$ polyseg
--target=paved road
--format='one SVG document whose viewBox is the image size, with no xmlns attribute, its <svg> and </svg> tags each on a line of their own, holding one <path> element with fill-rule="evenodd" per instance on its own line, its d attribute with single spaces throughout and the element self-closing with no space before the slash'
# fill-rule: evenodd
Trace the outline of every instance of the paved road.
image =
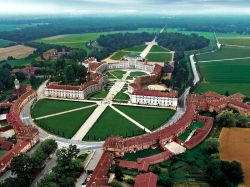
<svg viewBox="0 0 250 187">
<path fill-rule="evenodd" d="M 193 85 L 196 85 L 200 80 L 198 72 L 196 67 L 196 63 L 197 63 L 194 58 L 194 54 L 190 55 L 190 60 L 192 69 L 194 76 Z"/>
</svg>

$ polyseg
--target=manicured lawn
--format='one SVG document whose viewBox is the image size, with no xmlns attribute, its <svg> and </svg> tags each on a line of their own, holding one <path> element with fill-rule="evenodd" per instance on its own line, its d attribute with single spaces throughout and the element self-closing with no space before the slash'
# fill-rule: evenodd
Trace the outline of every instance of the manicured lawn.
<svg viewBox="0 0 250 187">
<path fill-rule="evenodd" d="M 100 91 L 92 95 L 91 95 L 90 99 L 95 98 L 102 99 L 106 97 L 108 95 L 109 91 L 105 90 L 101 90 L 103 91 Z"/>
<path fill-rule="evenodd" d="M 88 118 L 92 113 L 95 110 L 96 106 L 89 108 L 73 112 L 62 114 L 64 115 L 55 116 L 47 118 L 45 118 L 40 120 L 36 120 L 36 123 L 42 128 L 52 133 L 63 137 L 70 138 L 75 134 Z"/>
<path fill-rule="evenodd" d="M 250 96 L 250 78 L 249 74 L 250 70 L 250 58 L 245 60 L 224 61 L 218 62 L 213 62 L 199 63 L 199 68 L 201 73 L 203 77 L 203 82 L 201 82 L 198 86 L 195 91 L 199 93 L 202 93 L 208 91 L 215 91 L 219 93 L 223 94 L 227 91 L 231 94 L 238 92 L 240 92 L 245 95 Z"/>
<path fill-rule="evenodd" d="M 130 99 L 129 95 L 125 93 L 124 93 L 121 91 L 119 92 L 115 95 L 114 100 L 118 100 L 118 101 L 120 100 L 125 101 L 123 100 L 128 101 Z"/>
<path fill-rule="evenodd" d="M 189 136 L 192 131 L 198 128 L 202 128 L 204 127 L 204 123 L 200 122 L 193 122 L 190 126 L 190 127 L 185 130 L 178 138 L 182 141 L 185 142 L 186 140 Z"/>
<path fill-rule="evenodd" d="M 98 119 L 94 125 L 89 131 L 86 135 L 83 140 L 104 140 L 108 137 L 113 136 L 120 136 L 127 137 L 132 136 L 139 135 L 144 133 L 144 131 L 131 122 L 129 121 L 124 117 L 112 109 L 113 108 L 108 107 L 104 112 Z"/>
<path fill-rule="evenodd" d="M 225 46 L 215 52 L 211 53 L 204 54 L 198 55 L 196 55 L 198 61 L 206 61 L 215 60 L 226 59 L 237 58 L 250 57 L 250 48 L 234 47 Z"/>
<path fill-rule="evenodd" d="M 119 51 L 115 53 L 111 56 L 112 61 L 113 60 L 119 60 L 123 58 L 124 56 L 128 56 L 131 52 L 125 51 Z"/>
<path fill-rule="evenodd" d="M 154 45 L 151 49 L 150 52 L 169 52 L 170 50 L 166 48 L 162 47 L 158 45 Z"/>
<path fill-rule="evenodd" d="M 117 79 L 121 79 L 122 78 L 125 73 L 126 75 L 126 71 L 118 70 L 114 71 L 107 72 L 110 74 L 110 75 L 116 79 L 119 78 Z"/>
<path fill-rule="evenodd" d="M 7 126 L 9 124 L 6 122 L 2 122 L 4 123 L 0 123 L 0 126 Z"/>
<path fill-rule="evenodd" d="M 142 158 L 150 156 L 163 152 L 163 150 L 159 148 L 155 148 L 157 149 L 150 149 L 139 151 L 135 153 L 128 153 L 124 155 L 123 160 L 133 161 L 137 161 L 137 158 Z"/>
<path fill-rule="evenodd" d="M 162 62 L 162 63 L 166 61 L 170 61 L 172 58 L 172 54 L 170 53 L 147 53 L 149 54 L 145 57 L 149 60 L 147 61 L 154 62 Z"/>
<path fill-rule="evenodd" d="M 124 49 L 124 51 L 128 51 L 137 52 L 142 52 L 146 47 L 146 45 L 138 45 L 140 46 L 135 46 L 130 48 Z"/>
<path fill-rule="evenodd" d="M 76 102 L 70 101 L 64 101 L 48 99 L 42 99 L 44 100 L 40 100 L 37 102 L 32 110 L 32 117 L 35 118 L 36 118 L 52 114 L 57 113 L 74 109 L 80 108 L 86 106 L 93 105 L 93 103 Z"/>
<path fill-rule="evenodd" d="M 0 150 L 0 156 L 2 156 L 8 151 L 5 150 Z"/>
<path fill-rule="evenodd" d="M 136 77 L 147 75 L 147 73 L 139 71 L 133 71 L 135 72 L 131 72 L 129 76 L 128 75 L 127 80 L 131 80 Z"/>
<path fill-rule="evenodd" d="M 119 105 L 115 105 L 115 107 L 133 119 L 147 128 L 151 130 L 156 129 L 160 127 L 172 117 L 175 113 L 175 111 L 174 110 L 164 109 L 151 108 L 143 107 L 124 106 Z"/>
</svg>

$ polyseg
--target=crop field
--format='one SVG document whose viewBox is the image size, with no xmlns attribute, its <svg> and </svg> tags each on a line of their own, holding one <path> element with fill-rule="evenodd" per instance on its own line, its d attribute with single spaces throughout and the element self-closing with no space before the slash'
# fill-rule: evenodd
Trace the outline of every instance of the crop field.
<svg viewBox="0 0 250 187">
<path fill-rule="evenodd" d="M 145 57 L 147 58 L 149 62 L 162 62 L 162 63 L 166 61 L 171 61 L 172 57 L 172 54 L 170 53 L 161 53 L 163 52 L 159 53 L 161 52 L 157 53 L 155 52 L 153 53 L 149 52 L 147 56 Z"/>
<path fill-rule="evenodd" d="M 72 112 L 63 114 L 61 115 L 51 117 L 38 120 L 35 120 L 36 124 L 38 124 L 40 127 L 53 134 L 67 138 L 71 138 L 78 130 L 84 123 L 92 113 L 95 110 L 96 106 L 89 108 Z"/>
<path fill-rule="evenodd" d="M 6 40 L 0 39 L 0 48 L 8 47 L 11 43 L 12 45 L 12 42 Z"/>
<path fill-rule="evenodd" d="M 223 128 L 219 138 L 220 142 L 220 155 L 221 159 L 230 161 L 235 160 L 241 162 L 243 169 L 245 177 L 245 180 L 246 186 L 250 186 L 250 162 L 249 157 L 250 159 L 250 153 L 249 149 L 250 145 L 250 129 L 244 128 Z"/>
<path fill-rule="evenodd" d="M 227 91 L 231 94 L 239 92 L 248 96 L 250 96 L 250 78 L 249 74 L 250 70 L 250 58 L 245 60 L 224 61 L 218 62 L 213 62 L 199 63 L 199 65 L 200 71 L 203 77 L 203 81 L 199 84 L 195 91 L 199 93 L 203 93 L 207 91 L 215 91 L 219 93 L 223 94 Z"/>
<path fill-rule="evenodd" d="M 126 137 L 138 135 L 144 133 L 144 131 L 131 122 L 129 121 L 124 117 L 112 109 L 113 108 L 108 107 L 104 112 L 98 119 L 94 125 L 89 131 L 86 135 L 83 140 L 104 140 L 108 137 L 113 136 L 121 136 Z"/>
<path fill-rule="evenodd" d="M 15 59 L 19 59 L 24 58 L 28 56 L 33 53 L 36 49 L 34 48 L 22 45 L 15 45 L 17 46 L 13 46 L 4 48 L 0 48 L 0 61 L 5 60 L 10 56 L 14 57 Z"/>
<path fill-rule="evenodd" d="M 232 45 L 245 46 L 249 46 L 250 48 L 250 39 L 249 35 L 248 37 L 241 36 L 243 37 L 225 37 L 219 38 L 219 42 L 225 45 Z"/>
<path fill-rule="evenodd" d="M 216 52 L 204 54 L 198 55 L 196 55 L 196 57 L 198 60 L 199 61 L 206 61 L 217 60 L 226 59 L 239 58 L 250 57 L 250 48 L 234 47 L 225 46 L 218 50 Z"/>
<path fill-rule="evenodd" d="M 32 110 L 32 117 L 35 118 L 36 118 L 52 114 L 66 111 L 83 107 L 88 106 L 93 104 L 91 103 L 78 102 L 68 101 L 64 101 L 48 99 L 42 99 L 44 100 L 40 100 L 35 104 L 33 109 Z"/>
<path fill-rule="evenodd" d="M 86 47 L 86 43 L 97 40 L 97 38 L 101 35 L 113 34 L 118 33 L 124 33 L 128 32 L 135 33 L 145 32 L 154 33 L 158 33 L 160 30 L 160 28 L 143 28 L 136 30 L 132 31 L 126 30 L 128 31 L 120 31 L 106 32 L 88 33 L 72 34 L 64 35 L 60 35 L 44 38 L 35 41 L 38 42 L 50 44 L 54 44 L 61 45 L 73 48 L 78 48 L 85 49 L 89 50 Z"/>
<path fill-rule="evenodd" d="M 164 109 L 153 108 L 141 107 L 127 106 L 115 105 L 115 107 L 133 119 L 144 126 L 150 130 L 156 129 L 160 127 L 172 117 L 175 113 L 175 111 L 174 110 Z"/>
<path fill-rule="evenodd" d="M 156 45 L 155 45 L 151 48 L 150 52 L 170 52 L 170 50 L 166 48 Z"/>
</svg>

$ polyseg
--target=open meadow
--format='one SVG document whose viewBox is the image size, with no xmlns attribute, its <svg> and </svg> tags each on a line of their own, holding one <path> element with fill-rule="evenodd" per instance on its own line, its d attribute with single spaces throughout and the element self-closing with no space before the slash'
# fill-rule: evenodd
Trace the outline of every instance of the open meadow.
<svg viewBox="0 0 250 187">
<path fill-rule="evenodd" d="M 250 153 L 249 149 L 250 145 L 250 129 L 244 128 L 223 128 L 219 138 L 220 142 L 220 155 L 221 159 L 226 160 L 232 161 L 235 160 L 241 162 L 243 168 L 245 179 L 246 186 L 250 186 Z"/>
<path fill-rule="evenodd" d="M 24 58 L 28 56 L 33 53 L 36 49 L 34 48 L 22 45 L 17 45 L 13 46 L 4 48 L 0 48 L 0 61 L 5 60 L 9 57 L 11 56 L 15 58 L 15 59 L 19 59 Z"/>
</svg>

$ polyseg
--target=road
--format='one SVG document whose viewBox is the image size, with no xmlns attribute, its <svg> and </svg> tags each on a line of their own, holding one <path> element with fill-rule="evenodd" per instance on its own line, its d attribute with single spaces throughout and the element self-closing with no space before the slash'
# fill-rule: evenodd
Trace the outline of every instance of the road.
<svg viewBox="0 0 250 187">
<path fill-rule="evenodd" d="M 194 54 L 190 55 L 190 61 L 194 77 L 193 84 L 194 85 L 196 85 L 200 80 L 200 78 L 196 67 L 196 63 L 197 63 L 194 58 Z"/>
</svg>

